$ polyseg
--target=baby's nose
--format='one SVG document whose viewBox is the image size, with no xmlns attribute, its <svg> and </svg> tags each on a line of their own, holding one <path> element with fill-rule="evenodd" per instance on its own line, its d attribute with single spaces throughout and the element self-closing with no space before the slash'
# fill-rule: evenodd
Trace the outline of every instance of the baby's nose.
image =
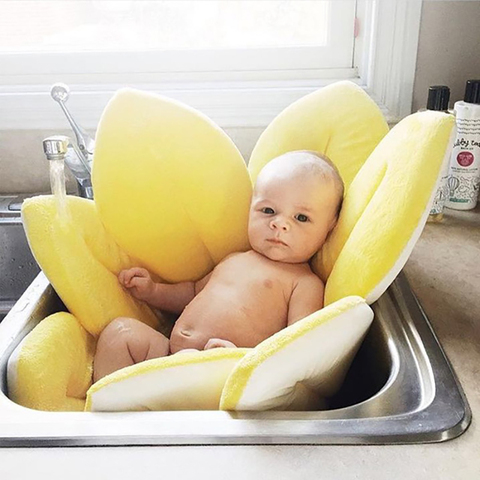
<svg viewBox="0 0 480 480">
<path fill-rule="evenodd" d="M 277 217 L 277 218 L 272 219 L 270 223 L 270 228 L 275 229 L 283 230 L 284 231 L 288 231 L 290 226 L 288 222 L 288 221 L 282 219 Z"/>
</svg>

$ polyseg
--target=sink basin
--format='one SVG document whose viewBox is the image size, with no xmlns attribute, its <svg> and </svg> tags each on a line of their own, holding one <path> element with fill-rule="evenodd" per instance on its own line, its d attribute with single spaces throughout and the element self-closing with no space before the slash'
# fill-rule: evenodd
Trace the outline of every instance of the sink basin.
<svg viewBox="0 0 480 480">
<path fill-rule="evenodd" d="M 9 356 L 24 336 L 48 314 L 66 309 L 44 275 L 40 273 L 0 325 L 0 446 L 76 446 L 101 445 L 271 444 L 381 444 L 437 442 L 454 438 L 465 431 L 472 419 L 469 406 L 450 366 L 403 273 L 373 306 L 375 318 L 371 328 L 351 367 L 341 391 L 330 402 L 328 410 L 299 412 L 224 412 L 220 411 L 92 413 L 46 412 L 24 408 L 9 400 L 6 379 L 6 367 Z"/>
<path fill-rule="evenodd" d="M 6 315 L 39 272 L 40 270 L 30 251 L 21 221 L 20 216 L 20 207 L 23 197 L 13 196 L 4 196 L 0 198 L 0 322 Z"/>
<path fill-rule="evenodd" d="M 47 279 L 39 269 L 30 252 L 21 223 L 18 200 L 0 196 L 0 307 L 3 320 L 0 325 L 0 446 L 158 445 L 207 444 L 380 444 L 436 442 L 454 438 L 465 431 L 471 420 L 470 410 L 460 386 L 419 304 L 402 274 L 374 305 L 375 319 L 348 373 L 342 388 L 329 402 L 328 410 L 299 412 L 224 412 L 220 411 L 93 413 L 47 412 L 33 410 L 17 405 L 9 399 L 6 370 L 9 357 L 21 340 L 47 315 L 66 309 Z"/>
</svg>

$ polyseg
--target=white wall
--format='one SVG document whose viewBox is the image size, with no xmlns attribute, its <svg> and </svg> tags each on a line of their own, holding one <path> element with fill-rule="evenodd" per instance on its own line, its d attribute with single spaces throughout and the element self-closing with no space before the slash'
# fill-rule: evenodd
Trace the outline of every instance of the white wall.
<svg viewBox="0 0 480 480">
<path fill-rule="evenodd" d="M 0 130 L 0 194 L 11 193 L 50 193 L 49 166 L 42 149 L 42 140 L 51 135 L 66 135 L 74 138 L 71 130 L 56 131 L 42 130 Z M 230 128 L 225 130 L 237 146 L 246 160 L 250 157 L 251 152 L 258 138 L 262 132 L 264 128 Z M 71 174 L 67 171 L 67 191 L 71 193 L 76 191 L 76 183 Z M 59 109 L 59 115 L 63 113 Z"/>
<path fill-rule="evenodd" d="M 480 79 L 480 1 L 449 1 L 423 0 L 422 13 L 412 107 L 412 112 L 426 106 L 429 85 L 448 85 L 451 90 L 451 106 L 455 101 L 463 99 L 466 79 Z"/>
</svg>

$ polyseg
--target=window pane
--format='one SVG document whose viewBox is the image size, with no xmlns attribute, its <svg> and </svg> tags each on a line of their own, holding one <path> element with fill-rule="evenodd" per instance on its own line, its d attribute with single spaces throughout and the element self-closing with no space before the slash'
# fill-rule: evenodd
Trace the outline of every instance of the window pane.
<svg viewBox="0 0 480 480">
<path fill-rule="evenodd" d="M 232 48 L 326 46 L 329 38 L 329 28 L 335 28 L 329 20 L 330 1 L 140 1 L 85 0 L 81 1 L 39 1 L 0 2 L 0 52 L 77 52 L 226 49 Z"/>
</svg>

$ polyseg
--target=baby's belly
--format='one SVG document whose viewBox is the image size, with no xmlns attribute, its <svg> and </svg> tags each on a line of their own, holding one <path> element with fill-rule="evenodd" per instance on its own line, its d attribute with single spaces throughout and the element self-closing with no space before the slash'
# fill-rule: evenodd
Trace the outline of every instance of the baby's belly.
<svg viewBox="0 0 480 480">
<path fill-rule="evenodd" d="M 198 295 L 186 308 L 175 324 L 170 339 L 170 349 L 172 354 L 180 350 L 191 348 L 203 350 L 209 339 L 218 338 L 231 341 L 238 347 L 253 347 L 286 326 L 286 307 L 284 312 L 282 308 L 271 309 L 268 313 L 261 308 L 257 308 L 247 302 L 239 302 L 233 301 L 229 298 L 223 298 L 217 293 L 213 300 L 210 295 Z"/>
<path fill-rule="evenodd" d="M 179 317 L 170 337 L 170 351 L 172 354 L 181 350 L 193 348 L 194 349 L 203 350 L 209 338 L 205 334 L 205 333 L 188 324 L 183 325 L 179 323 L 181 319 Z"/>
</svg>

